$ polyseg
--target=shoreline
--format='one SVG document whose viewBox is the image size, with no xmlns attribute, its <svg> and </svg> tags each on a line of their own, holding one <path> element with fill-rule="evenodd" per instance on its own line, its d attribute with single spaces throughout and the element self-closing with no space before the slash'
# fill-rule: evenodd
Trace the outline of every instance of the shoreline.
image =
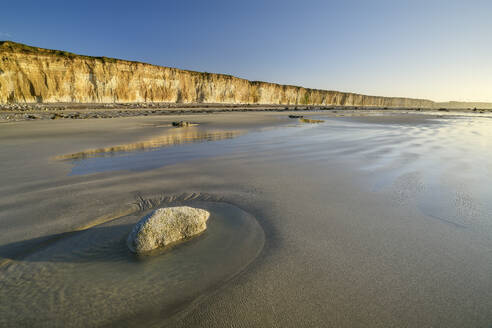
<svg viewBox="0 0 492 328">
<path fill-rule="evenodd" d="M 127 117 L 207 114 L 258 112 L 298 112 L 343 113 L 382 112 L 394 112 L 401 113 L 410 112 L 433 113 L 466 113 L 483 114 L 492 113 L 492 109 L 462 108 L 404 108 L 361 106 L 337 106 L 301 105 L 267 105 L 229 104 L 214 104 L 192 103 L 188 104 L 170 103 L 118 103 L 112 104 L 90 103 L 30 103 L 22 104 L 0 104 L 0 122 L 48 120 L 69 119 L 91 119 Z"/>
</svg>

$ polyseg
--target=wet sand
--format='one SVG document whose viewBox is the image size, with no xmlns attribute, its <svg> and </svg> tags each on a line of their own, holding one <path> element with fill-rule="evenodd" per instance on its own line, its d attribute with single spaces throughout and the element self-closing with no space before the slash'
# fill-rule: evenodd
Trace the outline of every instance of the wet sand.
<svg viewBox="0 0 492 328">
<path fill-rule="evenodd" d="M 61 160 L 57 157 L 93 149 L 107 149 L 119 145 L 130 145 L 166 135 L 173 117 L 141 117 L 106 120 L 15 122 L 2 124 L 1 130 L 0 247 L 0 325 L 28 326 L 27 322 L 11 316 L 22 305 L 29 309 L 40 296 L 51 300 L 47 309 L 52 314 L 30 326 L 61 326 L 65 316 L 56 313 L 71 306 L 75 314 L 80 300 L 70 289 L 72 279 L 46 274 L 46 281 L 37 283 L 36 269 L 46 273 L 66 265 L 57 252 L 64 251 L 62 258 L 76 259 L 85 246 L 108 225 L 116 226 L 119 233 L 142 213 L 159 204 L 202 202 L 210 204 L 229 204 L 257 220 L 265 236 L 259 256 L 246 266 L 233 264 L 234 279 L 228 274 L 212 287 L 180 303 L 176 312 L 161 304 L 162 308 L 150 306 L 148 312 L 140 308 L 124 307 L 127 315 L 110 312 L 112 304 L 103 298 L 110 290 L 105 280 L 122 262 L 112 261 L 110 254 L 120 254 L 109 245 L 100 257 L 85 254 L 83 264 L 94 271 L 92 291 L 99 303 L 94 311 L 80 308 L 80 312 L 89 317 L 99 312 L 121 314 L 97 325 L 186 327 L 261 326 L 297 327 L 301 326 L 374 327 L 489 327 L 492 322 L 492 209 L 491 200 L 492 164 L 491 143 L 492 118 L 472 116 L 381 113 L 377 116 L 337 117 L 314 112 L 302 114 L 308 118 L 325 120 L 319 124 L 306 124 L 288 118 L 286 113 L 239 113 L 208 115 L 190 115 L 189 120 L 200 123 L 198 131 L 242 131 L 230 138 L 170 146 L 157 150 L 122 152 L 115 156 Z M 126 284 L 135 290 L 143 282 L 123 276 L 117 290 Z M 140 262 L 143 279 L 155 276 L 152 267 Z M 216 263 L 212 272 L 229 272 Z M 74 237 L 65 234 L 86 228 Z M 113 169 L 107 169 L 107 159 L 113 160 Z M 194 271 L 181 268 L 181 275 Z M 80 253 L 70 252 L 67 244 Z"/>
</svg>

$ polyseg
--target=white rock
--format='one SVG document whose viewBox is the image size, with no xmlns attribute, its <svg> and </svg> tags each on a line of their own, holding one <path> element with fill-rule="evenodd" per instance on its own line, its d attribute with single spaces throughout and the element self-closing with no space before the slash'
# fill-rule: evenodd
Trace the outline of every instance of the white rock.
<svg viewBox="0 0 492 328">
<path fill-rule="evenodd" d="M 130 250 L 136 253 L 146 252 L 185 239 L 187 239 L 204 231 L 207 227 L 206 223 L 210 215 L 209 211 L 185 206 L 180 207 L 170 207 L 157 209 L 141 219 L 136 225 L 128 236 L 127 243 Z"/>
</svg>

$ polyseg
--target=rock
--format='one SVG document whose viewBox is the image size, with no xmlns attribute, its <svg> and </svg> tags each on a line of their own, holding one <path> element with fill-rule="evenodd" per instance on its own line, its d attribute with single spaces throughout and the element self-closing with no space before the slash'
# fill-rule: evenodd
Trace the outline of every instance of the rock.
<svg viewBox="0 0 492 328">
<path fill-rule="evenodd" d="M 301 115 L 289 115 L 289 118 L 293 118 L 294 119 L 299 118 L 303 118 L 303 116 Z"/>
<path fill-rule="evenodd" d="M 172 122 L 172 126 L 179 127 L 188 127 L 198 125 L 190 122 L 182 121 L 178 121 L 180 122 Z"/>
<path fill-rule="evenodd" d="M 50 114 L 49 118 L 52 120 L 59 119 L 63 117 L 63 116 L 57 113 L 54 113 Z"/>
<path fill-rule="evenodd" d="M 180 207 L 170 207 L 157 209 L 141 219 L 132 230 L 127 239 L 127 245 L 132 252 L 139 253 L 147 252 L 182 240 L 188 239 L 204 231 L 207 227 L 206 223 L 210 215 L 208 211 L 201 209 L 185 206 Z"/>
</svg>

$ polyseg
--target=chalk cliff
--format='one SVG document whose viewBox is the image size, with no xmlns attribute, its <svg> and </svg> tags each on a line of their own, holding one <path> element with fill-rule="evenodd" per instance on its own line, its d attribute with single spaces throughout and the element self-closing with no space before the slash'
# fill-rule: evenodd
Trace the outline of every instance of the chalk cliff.
<svg viewBox="0 0 492 328">
<path fill-rule="evenodd" d="M 310 89 L 301 87 L 262 82 L 250 81 L 229 75 L 195 72 L 137 62 L 101 57 L 83 56 L 61 51 L 32 47 L 8 41 L 0 42 L 0 103 L 30 103 L 41 102 L 45 103 L 66 102 L 88 103 L 139 102 L 215 103 L 248 104 L 322 105 L 372 106 L 389 107 L 437 107 L 431 100 L 370 96 L 333 91 Z"/>
</svg>

